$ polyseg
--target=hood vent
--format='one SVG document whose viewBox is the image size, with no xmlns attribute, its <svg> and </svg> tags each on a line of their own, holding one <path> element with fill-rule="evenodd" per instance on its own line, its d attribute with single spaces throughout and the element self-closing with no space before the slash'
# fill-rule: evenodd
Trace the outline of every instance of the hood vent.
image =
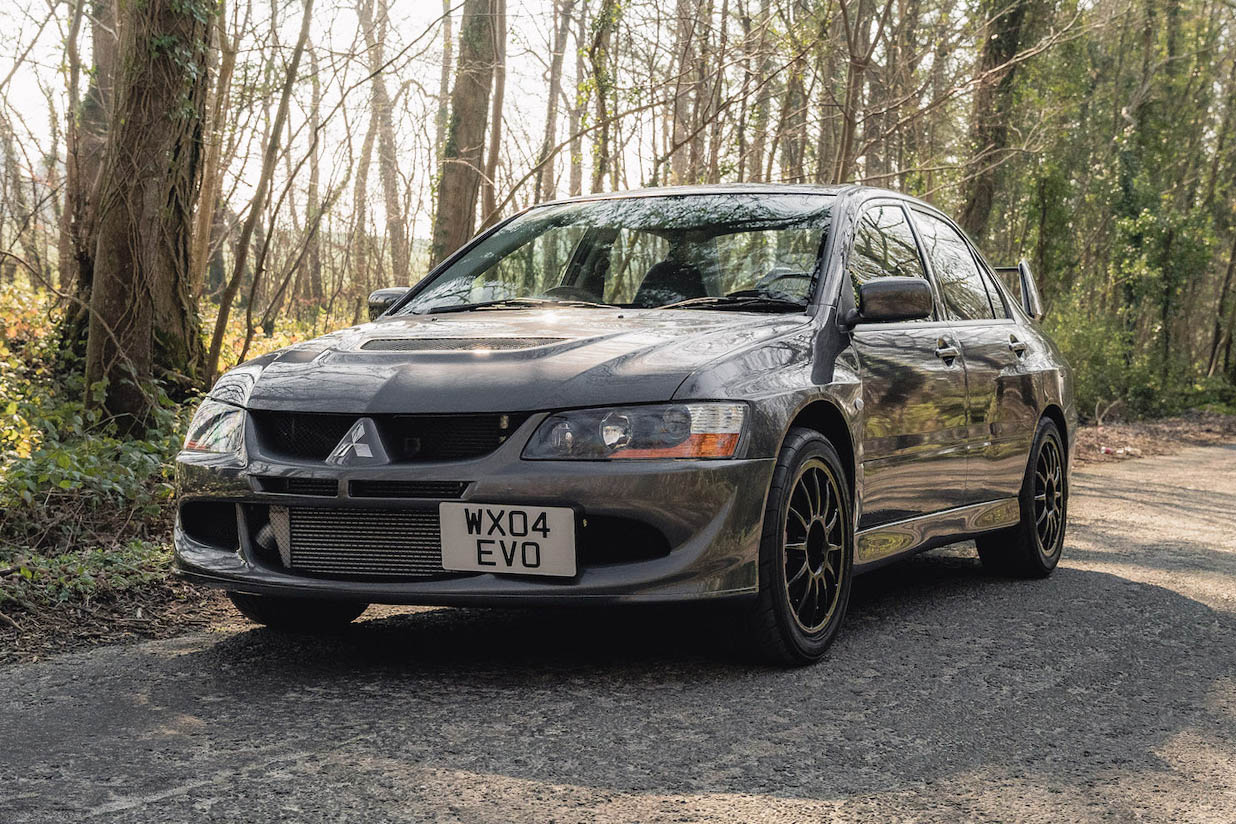
<svg viewBox="0 0 1236 824">
<path fill-rule="evenodd" d="M 506 351 L 527 349 L 562 342 L 567 338 L 553 337 L 529 337 L 507 338 L 489 337 L 487 338 L 385 338 L 368 340 L 360 348 L 364 350 L 395 351 Z"/>
</svg>

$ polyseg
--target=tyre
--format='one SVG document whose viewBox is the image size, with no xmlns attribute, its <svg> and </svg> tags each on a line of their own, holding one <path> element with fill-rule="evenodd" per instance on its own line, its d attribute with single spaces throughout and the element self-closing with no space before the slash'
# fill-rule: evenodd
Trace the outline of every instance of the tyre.
<svg viewBox="0 0 1236 824">
<path fill-rule="evenodd" d="M 367 603 L 348 600 L 263 596 L 232 592 L 228 596 L 236 608 L 247 618 L 257 623 L 276 629 L 294 632 L 318 632 L 342 627 L 361 615 L 369 607 Z"/>
<path fill-rule="evenodd" d="M 851 498 L 844 468 L 836 449 L 821 433 L 796 426 L 789 431 L 775 468 L 765 510 L 759 560 L 759 590 L 757 600 L 744 616 L 747 644 L 761 657 L 783 665 L 801 665 L 819 661 L 836 637 L 848 607 L 853 570 L 854 536 Z"/>
<path fill-rule="evenodd" d="M 975 541 L 983 565 L 994 572 L 1017 577 L 1036 578 L 1046 577 L 1055 569 L 1061 556 L 1067 520 L 1068 486 L 1067 458 L 1059 428 L 1051 420 L 1044 418 L 1039 422 L 1019 496 L 1021 521 L 1013 527 L 979 536 Z"/>
</svg>

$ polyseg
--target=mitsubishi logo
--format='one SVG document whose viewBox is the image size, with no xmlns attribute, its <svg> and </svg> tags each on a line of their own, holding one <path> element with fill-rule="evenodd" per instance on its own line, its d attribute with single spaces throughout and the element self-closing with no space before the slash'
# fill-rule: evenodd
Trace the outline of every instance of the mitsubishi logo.
<svg viewBox="0 0 1236 824">
<path fill-rule="evenodd" d="M 369 416 L 358 419 L 343 437 L 326 459 L 326 463 L 337 465 L 368 465 L 385 464 L 389 462 L 386 452 L 374 421 Z"/>
</svg>

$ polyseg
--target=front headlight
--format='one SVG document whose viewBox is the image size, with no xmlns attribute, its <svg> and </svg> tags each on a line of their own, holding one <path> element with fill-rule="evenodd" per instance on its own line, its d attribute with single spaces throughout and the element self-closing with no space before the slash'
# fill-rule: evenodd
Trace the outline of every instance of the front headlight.
<svg viewBox="0 0 1236 824">
<path fill-rule="evenodd" d="M 685 458 L 733 458 L 740 444 L 745 421 L 746 405 L 741 403 L 706 402 L 576 410 L 553 414 L 539 426 L 523 452 L 524 459 L 543 460 L 579 459 L 586 460 Z"/>
<path fill-rule="evenodd" d="M 190 424 L 183 448 L 189 451 L 232 454 L 238 457 L 243 456 L 245 411 L 240 408 L 208 398 L 203 402 L 194 415 Z"/>
</svg>

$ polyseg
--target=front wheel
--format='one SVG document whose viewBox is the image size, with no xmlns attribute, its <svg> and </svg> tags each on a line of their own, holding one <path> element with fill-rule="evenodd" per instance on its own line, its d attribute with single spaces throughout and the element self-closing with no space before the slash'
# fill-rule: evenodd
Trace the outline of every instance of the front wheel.
<svg viewBox="0 0 1236 824">
<path fill-rule="evenodd" d="M 320 632 L 344 626 L 360 616 L 369 607 L 367 603 L 349 600 L 343 600 L 264 596 L 235 592 L 229 592 L 229 598 L 237 609 L 246 617 L 255 622 L 276 629 L 292 632 Z"/>
<path fill-rule="evenodd" d="M 1013 527 L 979 536 L 976 545 L 984 566 L 997 573 L 1029 578 L 1042 578 L 1052 573 L 1061 557 L 1067 520 L 1068 480 L 1065 451 L 1059 429 L 1050 419 L 1043 418 L 1038 425 L 1019 497 L 1020 521 Z"/>
<path fill-rule="evenodd" d="M 843 465 L 835 448 L 821 433 L 796 426 L 789 431 L 776 465 L 766 506 L 759 561 L 759 591 L 757 600 L 745 617 L 748 638 L 755 651 L 776 663 L 799 665 L 818 661 L 835 639 L 848 607 L 852 579 L 854 539 L 851 501 Z"/>
</svg>

